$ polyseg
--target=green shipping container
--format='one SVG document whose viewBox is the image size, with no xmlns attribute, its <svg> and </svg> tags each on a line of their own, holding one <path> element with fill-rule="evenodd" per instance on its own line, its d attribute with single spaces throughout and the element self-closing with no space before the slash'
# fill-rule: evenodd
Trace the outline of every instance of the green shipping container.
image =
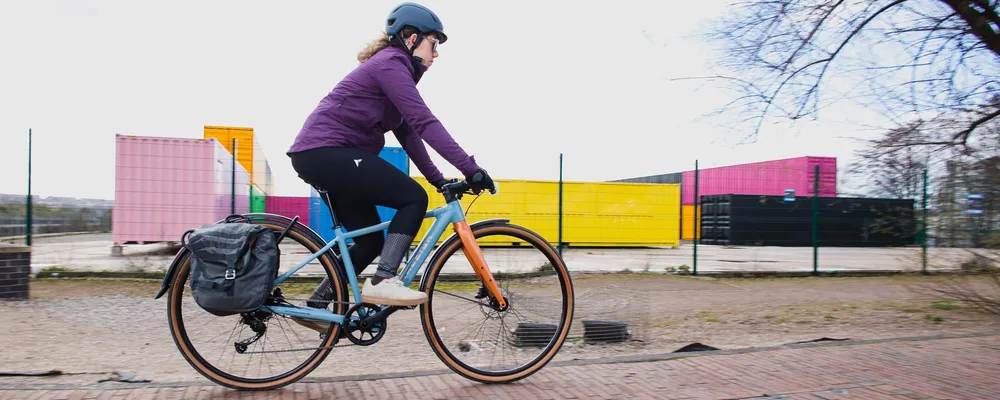
<svg viewBox="0 0 1000 400">
<path fill-rule="evenodd" d="M 264 213 L 266 204 L 265 200 L 266 198 L 264 192 L 255 184 L 251 185 L 250 194 L 250 213 Z"/>
</svg>

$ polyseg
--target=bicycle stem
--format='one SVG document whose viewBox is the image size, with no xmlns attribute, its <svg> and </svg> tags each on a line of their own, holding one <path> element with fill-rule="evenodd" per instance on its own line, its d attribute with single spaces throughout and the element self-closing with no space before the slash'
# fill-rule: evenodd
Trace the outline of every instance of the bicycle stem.
<svg viewBox="0 0 1000 400">
<path fill-rule="evenodd" d="M 454 230 L 459 236 L 463 244 L 463 251 L 473 268 L 482 283 L 497 302 L 498 305 L 501 310 L 506 308 L 506 301 L 487 264 L 481 249 L 475 239 L 470 226 L 466 220 L 454 223 Z"/>
</svg>

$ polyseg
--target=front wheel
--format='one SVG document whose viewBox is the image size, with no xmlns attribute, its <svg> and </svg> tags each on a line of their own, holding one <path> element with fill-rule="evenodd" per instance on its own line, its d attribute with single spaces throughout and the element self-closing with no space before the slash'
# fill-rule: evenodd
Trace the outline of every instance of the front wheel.
<svg viewBox="0 0 1000 400">
<path fill-rule="evenodd" d="M 553 359 L 569 334 L 574 308 L 574 294 L 570 275 L 563 261 L 552 247 L 540 236 L 525 228 L 508 224 L 494 224 L 473 228 L 473 234 L 507 302 L 506 309 L 500 309 L 478 280 L 471 282 L 447 282 L 447 273 L 473 273 L 460 238 L 454 236 L 445 241 L 429 263 L 420 287 L 428 296 L 428 301 L 420 307 L 423 330 L 432 349 L 451 370 L 466 378 L 483 383 L 507 383 L 522 379 L 535 373 Z M 504 274 L 496 273 L 502 267 Z"/>
</svg>

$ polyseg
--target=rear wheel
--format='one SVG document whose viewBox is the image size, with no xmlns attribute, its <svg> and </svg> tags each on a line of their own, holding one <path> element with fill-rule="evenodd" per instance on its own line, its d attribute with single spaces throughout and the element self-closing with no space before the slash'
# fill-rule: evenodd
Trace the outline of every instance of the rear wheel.
<svg viewBox="0 0 1000 400">
<path fill-rule="evenodd" d="M 315 369 L 326 357 L 340 332 L 341 325 L 322 321 L 312 321 L 315 328 L 310 328 L 294 322 L 291 318 L 262 311 L 220 317 L 202 310 L 194 301 L 189 292 L 190 253 L 184 249 L 179 255 L 179 268 L 173 280 L 168 300 L 168 322 L 174 341 L 182 355 L 194 369 L 213 382 L 233 389 L 252 390 L 266 390 L 278 388 L 297 381 Z M 279 274 L 285 272 L 311 253 L 318 252 L 326 243 L 301 224 L 296 223 L 279 245 L 280 261 Z M 298 274 L 311 273 L 320 279 L 327 276 L 332 285 L 334 296 L 325 308 L 340 314 L 346 313 L 348 293 L 343 273 L 329 253 L 324 255 L 300 270 Z M 305 301 L 317 287 L 317 283 L 292 283 L 290 279 L 276 286 L 269 302 L 305 307 Z M 281 216 L 266 214 L 248 214 L 250 222 L 269 228 L 278 236 L 292 221 Z"/>
<path fill-rule="evenodd" d="M 471 282 L 445 282 L 443 272 L 473 272 L 472 267 L 464 254 L 462 241 L 456 235 L 444 242 L 427 267 L 420 289 L 430 297 L 420 308 L 423 329 L 431 348 L 450 369 L 466 378 L 483 383 L 507 383 L 530 376 L 546 365 L 556 355 L 569 333 L 574 309 L 574 295 L 571 279 L 563 260 L 543 238 L 526 228 L 508 224 L 494 224 L 473 228 L 473 234 L 507 302 L 507 308 L 501 310 L 478 280 Z M 505 274 L 497 273 L 501 267 Z"/>
</svg>

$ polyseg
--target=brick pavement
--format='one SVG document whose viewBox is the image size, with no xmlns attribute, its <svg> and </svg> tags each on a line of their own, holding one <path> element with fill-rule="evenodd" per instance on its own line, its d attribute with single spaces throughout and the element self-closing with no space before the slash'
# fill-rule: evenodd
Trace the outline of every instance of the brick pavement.
<svg viewBox="0 0 1000 400">
<path fill-rule="evenodd" d="M 172 387 L 163 384 L 123 389 L 123 385 L 54 390 L 42 389 L 0 390 L 0 399 L 137 399 L 154 398 L 175 399 L 242 398 L 265 399 L 369 398 L 418 399 L 632 399 L 844 399 L 998 399 L 1000 393 L 1000 333 L 961 337 L 802 345 L 791 348 L 678 354 L 645 357 L 646 361 L 593 363 L 589 361 L 554 364 L 522 382 L 506 385 L 480 385 L 453 374 L 413 375 L 370 380 L 341 378 L 314 382 L 302 382 L 270 393 L 241 393 L 200 382 Z M 0 389 L 10 389 L 0 378 Z"/>
</svg>

